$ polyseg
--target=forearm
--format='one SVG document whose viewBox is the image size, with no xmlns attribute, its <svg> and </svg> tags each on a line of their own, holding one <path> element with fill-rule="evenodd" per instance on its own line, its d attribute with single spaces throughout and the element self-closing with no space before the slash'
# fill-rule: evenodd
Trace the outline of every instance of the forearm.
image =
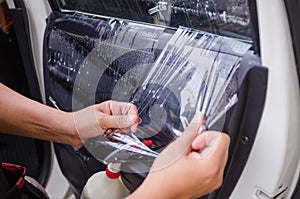
<svg viewBox="0 0 300 199">
<path fill-rule="evenodd" d="M 2 84 L 0 84 L 0 128 L 0 132 L 3 132 L 18 135 L 40 139 L 53 141 L 57 142 L 61 142 L 67 144 L 76 145 L 76 131 L 73 120 L 72 114 L 68 113 L 46 106 L 35 101 L 29 99 L 13 91 Z"/>
<path fill-rule="evenodd" d="M 167 182 L 164 181 L 164 176 L 159 176 L 158 178 L 154 179 L 150 176 L 148 175 L 147 177 L 141 185 L 131 194 L 127 197 L 124 199 L 141 199 L 139 198 L 148 199 L 154 199 L 152 198 L 161 199 L 187 199 L 187 197 L 180 197 L 175 194 L 176 190 L 174 190 L 173 187 L 169 187 L 171 183 Z"/>
</svg>

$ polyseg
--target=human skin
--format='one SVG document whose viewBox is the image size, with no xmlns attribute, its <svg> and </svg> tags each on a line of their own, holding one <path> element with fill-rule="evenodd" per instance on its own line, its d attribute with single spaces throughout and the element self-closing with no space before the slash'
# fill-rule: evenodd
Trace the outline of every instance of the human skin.
<svg viewBox="0 0 300 199">
<path fill-rule="evenodd" d="M 224 168 L 228 157 L 229 136 L 223 133 L 212 131 L 207 131 L 197 136 L 200 126 L 203 122 L 203 116 L 197 114 L 184 132 L 182 136 L 168 146 L 159 156 L 154 162 L 149 174 L 140 187 L 134 193 L 127 197 L 127 199 L 154 198 L 158 199 L 195 198 L 208 193 L 218 188 L 222 183 Z M 4 85 L 0 83 L 0 132 L 8 133 L 23 136 L 52 141 L 71 145 L 75 147 L 81 147 L 86 139 L 100 135 L 109 129 L 135 130 L 138 124 L 138 110 L 133 104 L 110 101 L 88 107 L 84 109 L 71 113 L 55 109 L 29 99 L 13 91 Z M 211 148 L 210 153 L 202 157 L 198 153 L 209 147 Z"/>
<path fill-rule="evenodd" d="M 159 156 L 154 162 L 147 177 L 139 188 L 125 199 L 137 199 L 141 198 L 146 199 L 150 198 L 163 199 L 182 199 L 197 198 L 213 191 L 220 187 L 222 183 L 224 170 L 228 155 L 228 149 L 230 141 L 229 136 L 223 133 L 214 131 L 207 131 L 197 135 L 201 124 L 202 116 L 196 115 L 191 123 L 185 131 L 182 136 L 168 146 Z M 205 151 L 210 152 L 202 156 L 200 154 Z M 203 150 L 209 148 L 211 150 Z"/>
<path fill-rule="evenodd" d="M 108 129 L 135 129 L 138 124 L 138 112 L 136 107 L 129 103 L 112 101 L 108 101 L 88 107 L 84 109 L 74 112 L 66 112 L 59 110 L 50 107 L 25 97 L 12 90 L 0 83 L 0 132 L 45 140 L 67 144 L 78 148 L 82 146 L 84 141 L 89 138 L 101 135 Z M 91 131 L 87 133 L 83 132 L 82 128 L 96 129 L 96 131 Z M 92 118 L 89 120 L 86 118 Z"/>
</svg>

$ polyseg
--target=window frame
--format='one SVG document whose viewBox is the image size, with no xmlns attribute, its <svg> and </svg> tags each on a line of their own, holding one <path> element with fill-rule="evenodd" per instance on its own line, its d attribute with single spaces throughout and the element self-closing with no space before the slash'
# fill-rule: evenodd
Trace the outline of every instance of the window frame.
<svg viewBox="0 0 300 199">
<path fill-rule="evenodd" d="M 285 5 L 288 19 L 290 30 L 292 41 L 294 54 L 297 70 L 298 79 L 299 85 L 300 86 L 300 41 L 300 1 L 298 0 L 284 0 Z"/>
<path fill-rule="evenodd" d="M 256 0 L 248 0 L 249 11 L 250 15 L 250 27 L 253 31 L 253 35 L 250 37 L 252 40 L 254 53 L 260 56 L 260 47 L 259 36 L 258 23 L 257 13 Z M 60 7 L 58 0 L 48 0 L 49 3 L 52 10 L 53 11 L 65 13 L 78 13 L 86 15 L 99 17 L 104 18 L 111 18 L 111 16 L 107 16 L 99 14 L 89 13 L 89 12 L 64 9 Z M 131 19 L 125 19 L 128 21 L 139 23 L 143 24 L 144 23 L 149 25 L 150 23 L 145 22 L 141 21 L 129 20 Z M 241 38 L 236 38 L 238 39 L 245 42 L 250 42 L 247 40 L 245 40 Z M 169 27 L 165 26 L 169 29 L 176 29 L 176 27 Z M 162 26 L 157 24 L 152 24 L 150 25 L 157 26 Z M 114 17 L 117 18 L 118 20 L 118 17 Z M 243 37 L 242 34 L 241 37 Z"/>
</svg>

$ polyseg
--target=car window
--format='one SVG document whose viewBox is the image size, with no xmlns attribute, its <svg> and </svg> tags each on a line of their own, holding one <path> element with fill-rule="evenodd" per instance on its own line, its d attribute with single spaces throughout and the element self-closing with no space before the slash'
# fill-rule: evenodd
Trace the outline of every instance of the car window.
<svg viewBox="0 0 300 199">
<path fill-rule="evenodd" d="M 248 41 L 252 41 L 257 37 L 252 24 L 258 24 L 252 20 L 250 10 L 251 12 L 252 1 L 246 0 L 83 0 L 79 1 L 75 0 L 56 0 L 59 6 L 62 11 L 76 11 L 94 14 L 104 16 L 115 17 L 124 19 L 137 21 L 176 28 L 180 26 L 184 26 L 221 35 L 239 38 Z"/>
</svg>

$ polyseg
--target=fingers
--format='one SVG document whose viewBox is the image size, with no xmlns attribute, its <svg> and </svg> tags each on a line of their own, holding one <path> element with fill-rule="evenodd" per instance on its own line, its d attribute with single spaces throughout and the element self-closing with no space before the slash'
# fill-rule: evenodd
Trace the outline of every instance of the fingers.
<svg viewBox="0 0 300 199">
<path fill-rule="evenodd" d="M 101 135 L 108 129 L 120 129 L 124 130 L 129 131 L 129 127 L 131 131 L 135 131 L 138 125 L 138 112 L 136 106 L 132 104 L 123 102 L 108 101 L 103 103 L 87 107 L 78 111 L 74 112 L 73 115 L 75 126 L 80 139 L 84 142 L 88 139 L 94 137 Z"/>
<path fill-rule="evenodd" d="M 181 148 L 185 148 L 189 147 L 197 135 L 199 131 L 201 125 L 205 123 L 204 115 L 200 112 L 196 112 L 196 113 L 192 120 L 188 126 L 183 133 L 183 135 L 178 139 L 176 141 Z"/>
<path fill-rule="evenodd" d="M 121 102 L 110 100 L 99 104 L 95 105 L 96 109 L 101 112 L 110 115 L 138 115 L 138 111 L 137 107 L 133 104 L 125 102 Z"/>
<path fill-rule="evenodd" d="M 136 115 L 108 115 L 104 114 L 100 117 L 99 118 L 99 126 L 100 126 L 104 129 L 117 128 L 122 129 L 129 128 L 133 126 L 138 124 L 138 116 Z"/>
<path fill-rule="evenodd" d="M 210 181 L 212 184 L 212 189 L 211 191 L 216 189 L 220 187 L 222 183 L 223 179 L 225 166 L 228 158 L 228 150 L 230 142 L 230 138 L 227 134 L 221 133 L 218 138 L 218 141 L 215 147 L 211 152 L 211 153 L 206 156 L 207 157 L 206 159 L 202 159 L 202 161 L 207 161 L 207 164 L 210 169 L 211 167 L 210 176 Z"/>
<path fill-rule="evenodd" d="M 205 131 L 200 135 L 196 137 L 192 144 L 192 149 L 200 152 L 200 158 L 205 158 L 216 146 L 219 140 L 221 132 L 215 131 Z"/>
<path fill-rule="evenodd" d="M 155 161 L 153 165 L 152 166 L 151 171 L 155 171 L 166 167 L 173 163 L 181 157 L 190 153 L 191 149 L 191 145 L 197 134 L 201 125 L 204 121 L 204 117 L 202 113 L 198 112 L 197 112 L 187 128 L 179 138 L 167 146 Z"/>
<path fill-rule="evenodd" d="M 201 159 L 212 158 L 218 159 L 216 160 L 223 159 L 226 161 L 228 152 L 228 148 L 230 143 L 230 138 L 227 134 L 219 132 L 213 131 L 208 131 L 200 135 L 193 141 L 192 145 L 192 149 L 195 150 L 200 150 L 200 157 Z M 205 144 L 203 144 L 203 140 L 205 140 Z"/>
<path fill-rule="evenodd" d="M 228 155 L 228 150 L 230 142 L 230 139 L 228 135 L 223 133 L 220 133 L 216 132 L 219 133 L 215 135 L 218 135 L 216 144 L 204 158 L 199 158 L 199 153 L 195 151 L 192 151 L 188 156 L 190 157 L 189 160 L 194 160 L 193 165 L 193 167 L 197 167 L 203 171 L 205 171 L 205 175 L 201 177 L 205 177 L 201 180 L 207 184 L 204 186 L 203 184 L 203 188 L 204 187 L 208 188 L 201 193 L 209 193 L 216 189 L 220 187 L 222 183 L 224 174 L 224 169 L 227 161 Z M 204 138 L 205 137 L 206 138 L 209 133 L 213 132 L 214 131 L 209 131 L 197 137 L 198 141 Z M 201 176 L 200 172 L 198 176 Z M 205 134 L 208 133 L 207 135 Z M 201 157 L 201 152 L 200 155 Z"/>
<path fill-rule="evenodd" d="M 193 134 L 197 134 L 199 130 L 201 125 L 205 123 L 205 119 L 203 113 L 199 112 L 196 112 L 192 120 L 186 129 L 185 132 L 188 132 Z"/>
<path fill-rule="evenodd" d="M 216 157 L 221 158 L 219 159 L 224 159 L 225 157 L 225 161 L 227 158 L 228 150 L 230 142 L 230 138 L 227 134 L 223 133 L 220 133 L 218 138 L 218 142 L 217 142 L 216 146 L 209 156 Z"/>
<path fill-rule="evenodd" d="M 98 114 L 99 125 L 104 129 L 114 128 L 118 128 L 122 129 L 126 128 L 130 128 L 131 131 L 136 131 L 138 124 L 139 121 L 138 116 L 138 111 L 136 106 L 130 103 L 113 101 L 109 100 L 111 101 L 107 101 L 100 104 L 95 105 L 96 109 L 100 113 L 105 113 L 103 114 Z"/>
<path fill-rule="evenodd" d="M 196 151 L 198 151 L 202 149 L 206 146 L 206 133 L 207 132 L 203 133 L 197 136 L 192 143 L 192 149 Z"/>
</svg>

